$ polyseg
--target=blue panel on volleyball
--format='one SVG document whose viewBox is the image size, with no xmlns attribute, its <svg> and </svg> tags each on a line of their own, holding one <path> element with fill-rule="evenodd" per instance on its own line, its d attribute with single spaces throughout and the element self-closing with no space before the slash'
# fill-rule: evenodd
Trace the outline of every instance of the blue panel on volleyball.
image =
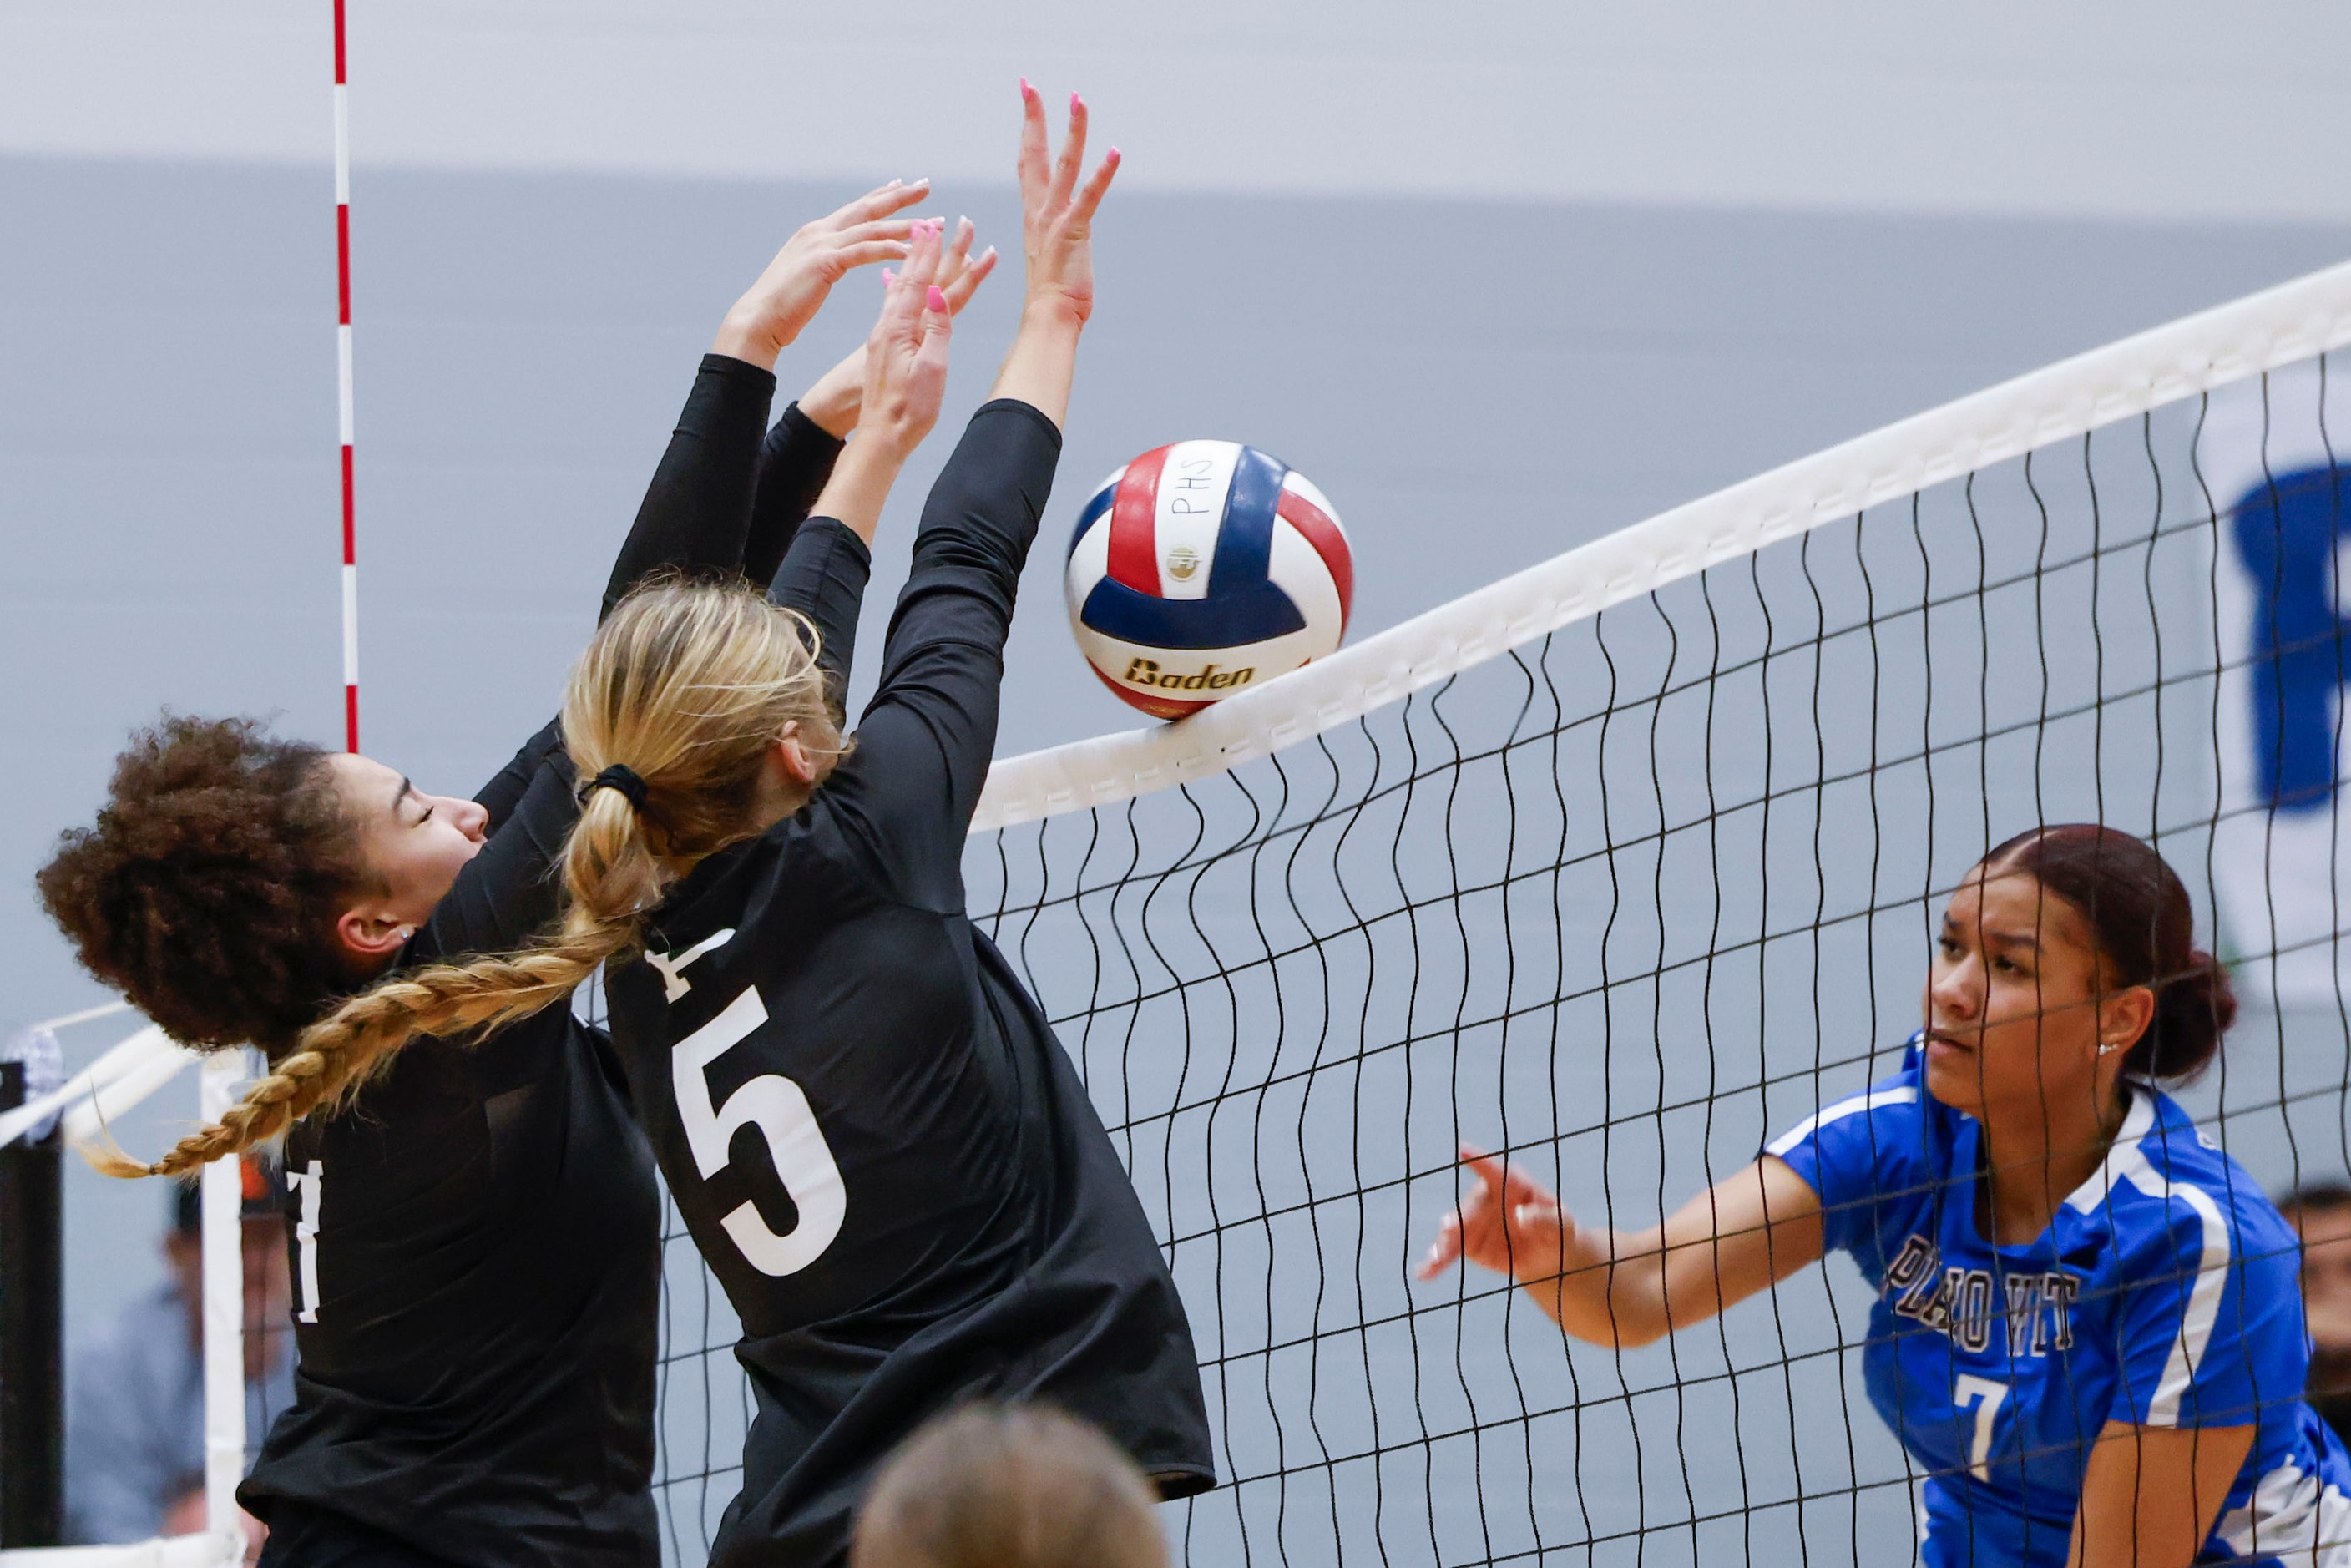
<svg viewBox="0 0 2351 1568">
<path fill-rule="evenodd" d="M 1305 620 L 1294 602 L 1281 590 L 1261 578 L 1254 584 L 1230 591 L 1212 588 L 1211 597 L 1204 600 L 1169 600 L 1139 592 L 1105 577 L 1087 595 L 1081 613 L 1084 624 L 1106 635 L 1148 647 L 1192 650 L 1228 648 L 1264 641 L 1304 629 Z"/>
<path fill-rule="evenodd" d="M 1228 593 L 1237 595 L 1267 584 L 1273 533 L 1286 466 L 1264 453 L 1244 445 L 1233 469 L 1217 538 L 1208 592 L 1211 603 Z M 1290 623 L 1256 633 L 1255 640 L 1295 630 L 1303 624 L 1293 606 Z"/>
</svg>

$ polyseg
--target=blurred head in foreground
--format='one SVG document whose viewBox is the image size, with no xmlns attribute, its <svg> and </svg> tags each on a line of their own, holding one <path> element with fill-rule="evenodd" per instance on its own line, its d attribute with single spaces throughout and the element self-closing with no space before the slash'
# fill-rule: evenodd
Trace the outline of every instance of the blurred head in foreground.
<svg viewBox="0 0 2351 1568">
<path fill-rule="evenodd" d="M 1067 1415 L 1039 1406 L 979 1405 L 964 1406 L 931 1422 L 903 1446 L 879 1474 L 861 1512 L 852 1552 L 851 1568 L 1165 1568 L 1168 1559 L 1154 1510 L 1158 1495 L 1136 1465 L 1102 1433 Z"/>
</svg>

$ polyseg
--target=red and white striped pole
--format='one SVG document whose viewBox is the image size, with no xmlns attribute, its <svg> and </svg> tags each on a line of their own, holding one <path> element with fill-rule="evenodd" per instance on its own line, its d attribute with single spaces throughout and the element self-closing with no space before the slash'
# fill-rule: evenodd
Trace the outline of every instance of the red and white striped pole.
<svg viewBox="0 0 2351 1568">
<path fill-rule="evenodd" d="M 338 370 L 341 506 L 341 618 L 347 750 L 359 751 L 358 615 L 355 535 L 350 204 L 350 161 L 347 95 L 345 0 L 334 0 L 334 104 L 339 307 Z"/>
</svg>

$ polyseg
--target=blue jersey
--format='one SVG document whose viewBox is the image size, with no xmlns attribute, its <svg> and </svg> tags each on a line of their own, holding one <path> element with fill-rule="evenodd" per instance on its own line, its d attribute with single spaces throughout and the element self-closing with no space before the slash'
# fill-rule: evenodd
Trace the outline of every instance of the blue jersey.
<svg viewBox="0 0 2351 1568">
<path fill-rule="evenodd" d="M 2299 1300 L 2297 1240 L 2250 1176 L 2201 1134 L 2169 1096 L 2138 1086 L 2108 1158 L 2031 1244 L 1999 1247 L 1980 1235 L 1976 1218 L 1980 1124 L 1931 1099 L 1915 1040 L 1899 1074 L 1803 1122 L 1767 1146 L 1820 1195 L 1826 1247 L 1849 1251 L 1877 1291 L 1863 1362 L 1871 1400 L 1920 1469 L 1921 1552 L 1929 1568 L 1996 1563 L 2064 1564 L 2090 1447 L 2108 1421 L 2145 1427 L 2257 1427 L 2257 1437 L 2199 1563 L 2291 1563 L 2296 1568 L 2351 1568 L 2351 1458 L 2302 1399 L 2309 1352 Z"/>
</svg>

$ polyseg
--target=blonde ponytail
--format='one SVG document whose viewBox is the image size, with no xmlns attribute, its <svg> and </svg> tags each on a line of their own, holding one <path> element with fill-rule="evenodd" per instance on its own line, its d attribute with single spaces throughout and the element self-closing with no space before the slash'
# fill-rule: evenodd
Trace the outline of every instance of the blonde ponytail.
<svg viewBox="0 0 2351 1568">
<path fill-rule="evenodd" d="M 827 706 L 815 630 L 799 614 L 771 606 L 750 590 L 662 583 L 637 591 L 609 617 L 572 671 L 562 723 L 569 752 L 583 781 L 618 765 L 643 782 L 641 807 L 618 789 L 590 789 L 560 855 L 566 909 L 553 932 L 523 951 L 403 973 L 353 997 L 306 1030 L 235 1107 L 149 1166 L 111 1152 L 84 1151 L 92 1165 L 112 1176 L 177 1175 L 277 1136 L 313 1111 L 337 1109 L 415 1037 L 476 1040 L 565 999 L 606 960 L 634 956 L 645 915 L 703 858 L 754 834 L 807 798 L 778 785 L 767 761 L 778 738 L 792 734 L 822 773 L 846 748 Z"/>
</svg>

